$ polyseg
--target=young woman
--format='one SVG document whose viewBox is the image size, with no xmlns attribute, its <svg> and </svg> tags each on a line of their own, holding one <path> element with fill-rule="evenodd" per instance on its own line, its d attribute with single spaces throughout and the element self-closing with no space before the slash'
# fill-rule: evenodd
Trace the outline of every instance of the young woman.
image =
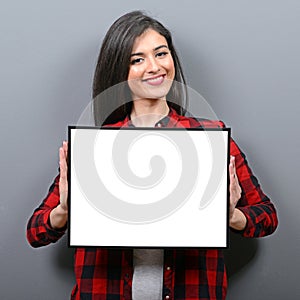
<svg viewBox="0 0 300 300">
<path fill-rule="evenodd" d="M 158 21 L 138 11 L 134 11 L 119 18 L 108 31 L 102 45 L 95 73 L 93 89 L 95 125 L 149 127 L 223 127 L 224 123 L 217 121 L 201 121 L 184 116 L 186 102 L 184 86 L 185 82 L 180 63 L 173 45 L 170 32 Z M 75 266 L 76 284 L 72 292 L 71 299 L 122 299 L 126 300 L 155 299 L 225 299 L 227 283 L 222 251 L 217 249 L 150 249 L 125 249 L 77 248 L 75 254 Z M 231 159 L 229 168 L 230 182 L 230 227 L 246 237 L 260 237 L 273 233 L 278 223 L 275 209 L 269 198 L 263 193 L 257 180 L 253 175 L 247 163 L 244 155 L 233 140 L 231 140 Z M 67 166 L 66 162 L 68 147 L 65 141 L 59 150 L 60 164 L 60 171 L 43 202 L 34 212 L 28 223 L 27 238 L 32 247 L 40 247 L 56 241 L 65 233 L 68 218 L 67 201 Z M 117 97 L 106 97 L 104 91 L 113 86 L 128 81 L 115 90 Z M 183 84 L 174 84 L 175 81 Z"/>
</svg>

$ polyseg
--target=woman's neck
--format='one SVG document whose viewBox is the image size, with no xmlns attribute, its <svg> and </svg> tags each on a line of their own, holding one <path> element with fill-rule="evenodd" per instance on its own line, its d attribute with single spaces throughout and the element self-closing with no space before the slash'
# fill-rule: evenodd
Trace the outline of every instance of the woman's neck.
<svg viewBox="0 0 300 300">
<path fill-rule="evenodd" d="M 157 122 L 164 117 L 169 114 L 169 108 L 166 100 L 157 100 L 148 99 L 144 100 L 137 100 L 133 101 L 133 105 L 130 117 L 133 124 L 137 127 L 154 127 Z"/>
</svg>

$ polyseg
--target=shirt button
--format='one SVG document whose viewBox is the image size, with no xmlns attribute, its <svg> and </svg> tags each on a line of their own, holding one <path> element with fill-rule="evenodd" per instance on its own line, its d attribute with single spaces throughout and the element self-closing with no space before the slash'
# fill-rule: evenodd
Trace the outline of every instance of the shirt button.
<svg viewBox="0 0 300 300">
<path fill-rule="evenodd" d="M 169 271 L 171 270 L 171 267 L 167 266 L 169 267 L 165 268 Z"/>
<path fill-rule="evenodd" d="M 162 125 L 163 124 L 159 123 L 158 122 L 157 127 L 162 127 Z"/>
<path fill-rule="evenodd" d="M 170 299 L 170 296 L 168 295 L 164 298 L 169 299 Z"/>
</svg>

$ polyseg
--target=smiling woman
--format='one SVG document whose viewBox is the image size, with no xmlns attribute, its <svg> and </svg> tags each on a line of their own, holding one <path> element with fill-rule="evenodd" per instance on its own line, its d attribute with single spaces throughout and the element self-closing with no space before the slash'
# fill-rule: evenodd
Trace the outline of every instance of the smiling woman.
<svg viewBox="0 0 300 300">
<path fill-rule="evenodd" d="M 154 131 L 156 127 L 176 128 L 219 128 L 225 126 L 223 122 L 186 117 L 184 113 L 186 104 L 184 78 L 178 57 L 175 50 L 170 33 L 161 23 L 139 11 L 134 11 L 119 18 L 110 28 L 106 35 L 102 45 L 94 77 L 93 90 L 95 124 L 99 126 L 124 127 L 151 126 Z M 130 300 L 151 299 L 155 300 L 168 299 L 185 300 L 183 299 L 208 300 L 225 299 L 227 290 L 227 281 L 223 255 L 221 249 L 131 249 L 77 248 L 74 257 L 76 284 L 72 293 L 71 299 L 117 299 Z M 229 226 L 245 237 L 259 237 L 268 235 L 274 232 L 278 222 L 275 208 L 268 197 L 264 193 L 249 167 L 244 154 L 240 150 L 232 138 L 230 142 L 229 189 Z M 50 189 L 47 197 L 34 212 L 28 223 L 27 238 L 31 245 L 35 247 L 43 246 L 57 241 L 66 231 L 68 216 L 68 198 L 67 164 L 68 146 L 65 141 L 60 149 L 60 172 Z M 113 98 L 111 93 L 106 94 L 106 89 L 114 89 Z M 191 228 L 195 235 L 198 235 L 197 228 Z M 102 227 L 99 232 L 103 230 L 110 230 Z"/>
<path fill-rule="evenodd" d="M 134 80 L 138 80 L 148 85 L 159 86 L 164 82 L 164 79 L 173 80 L 175 75 L 175 69 L 173 59 L 169 49 L 165 38 L 153 29 L 149 29 L 135 40 L 133 47 L 128 77 L 128 81 Z M 169 88 L 162 97 L 165 100 L 170 87 Z M 132 92 L 132 87 L 130 86 Z"/>
<path fill-rule="evenodd" d="M 112 24 L 105 37 L 101 48 L 95 72 L 93 87 L 93 93 L 94 101 L 93 105 L 95 124 L 99 126 L 109 124 L 113 124 L 124 119 L 128 114 L 132 113 L 132 94 L 136 93 L 137 98 L 162 98 L 168 101 L 168 106 L 174 109 L 178 114 L 182 115 L 186 109 L 187 103 L 185 80 L 181 65 L 175 48 L 173 44 L 171 33 L 158 21 L 140 12 L 131 12 L 121 17 Z M 163 91 L 155 95 L 155 89 L 150 90 L 150 87 L 156 87 L 159 85 Z M 114 86 L 113 97 L 109 94 L 103 92 Z M 164 104 L 160 104 L 164 114 L 167 110 Z M 140 94 L 147 87 L 146 95 Z M 139 92 L 134 86 L 141 87 Z M 127 82 L 132 85 L 129 89 Z"/>
<path fill-rule="evenodd" d="M 173 59 L 166 40 L 163 36 L 153 29 L 149 29 L 136 39 L 133 46 L 128 76 L 128 84 L 131 92 L 133 103 L 131 118 L 134 124 L 143 127 L 153 126 L 160 119 L 168 114 L 168 105 L 166 101 L 166 97 L 172 85 L 175 74 L 175 69 Z M 151 113 L 151 119 L 149 116 Z"/>
</svg>

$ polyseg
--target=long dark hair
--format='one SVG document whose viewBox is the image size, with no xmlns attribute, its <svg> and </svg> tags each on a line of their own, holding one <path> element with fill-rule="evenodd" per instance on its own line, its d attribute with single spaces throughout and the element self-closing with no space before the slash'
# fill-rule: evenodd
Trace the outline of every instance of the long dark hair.
<svg viewBox="0 0 300 300">
<path fill-rule="evenodd" d="M 172 41 L 171 33 L 158 21 L 140 11 L 133 11 L 122 16 L 114 22 L 108 31 L 103 41 L 94 75 L 93 88 L 93 112 L 96 126 L 100 126 L 108 124 L 112 124 L 122 120 L 131 112 L 132 106 L 131 94 L 128 86 L 126 82 L 128 77 L 130 62 L 130 57 L 135 39 L 145 32 L 146 30 L 150 28 L 156 31 L 160 34 L 165 37 L 174 62 L 175 70 L 175 74 L 174 81 L 167 96 L 168 105 L 176 110 L 179 114 L 183 115 L 187 104 L 187 97 L 185 80 L 180 62 Z"/>
</svg>

